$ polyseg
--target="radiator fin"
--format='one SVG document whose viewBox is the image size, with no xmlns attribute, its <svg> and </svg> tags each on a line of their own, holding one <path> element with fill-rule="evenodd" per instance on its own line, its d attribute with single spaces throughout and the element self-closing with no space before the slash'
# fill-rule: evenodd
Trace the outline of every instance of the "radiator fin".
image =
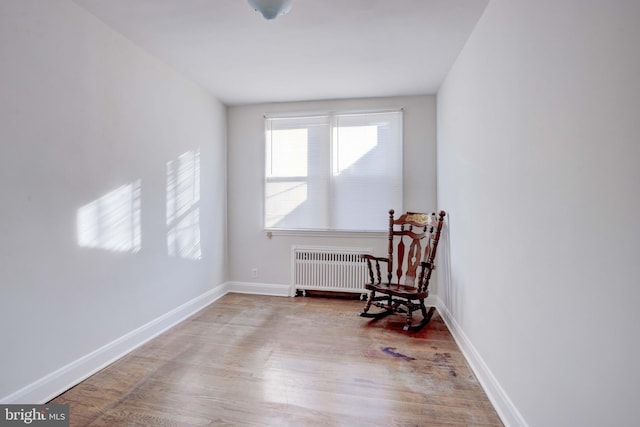
<svg viewBox="0 0 640 427">
<path fill-rule="evenodd" d="M 364 254 L 372 254 L 372 248 L 311 247 L 294 247 L 292 259 L 294 288 L 298 290 L 317 290 L 360 293 L 365 293 L 364 285 L 368 280 L 368 275 L 366 263 L 359 255 Z"/>
</svg>

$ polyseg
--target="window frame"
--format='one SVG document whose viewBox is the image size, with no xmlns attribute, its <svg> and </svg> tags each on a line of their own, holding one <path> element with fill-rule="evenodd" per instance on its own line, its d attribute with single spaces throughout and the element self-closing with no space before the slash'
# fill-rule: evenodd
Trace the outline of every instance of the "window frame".
<svg viewBox="0 0 640 427">
<path fill-rule="evenodd" d="M 395 211 L 403 211 L 404 205 L 404 107 L 391 107 L 375 109 L 338 109 L 289 112 L 265 113 L 263 117 L 263 140 L 261 146 L 262 150 L 262 176 L 263 180 L 262 191 L 262 213 L 261 218 L 263 230 L 268 237 L 277 236 L 310 236 L 333 237 L 379 238 L 387 233 L 385 221 L 383 230 L 363 230 L 307 228 L 272 228 L 266 226 L 266 199 L 268 179 L 267 174 L 267 136 L 269 129 L 268 119 L 297 119 L 327 116 L 329 120 L 329 158 L 327 166 L 332 168 L 332 148 L 334 141 L 334 131 L 336 127 L 337 117 L 341 115 L 348 115 L 386 113 L 400 113 L 399 127 L 400 137 L 398 153 L 400 168 L 400 194 L 399 198 L 401 205 Z M 330 204 L 327 209 L 332 209 Z"/>
</svg>

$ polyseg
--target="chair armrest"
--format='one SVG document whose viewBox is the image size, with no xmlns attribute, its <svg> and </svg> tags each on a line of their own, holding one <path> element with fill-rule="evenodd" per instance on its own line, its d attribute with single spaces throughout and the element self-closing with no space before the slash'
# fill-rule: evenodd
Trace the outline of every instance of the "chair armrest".
<svg viewBox="0 0 640 427">
<path fill-rule="evenodd" d="M 382 279 L 380 265 L 381 262 L 388 263 L 389 259 L 386 257 L 377 257 L 372 255 L 366 254 L 362 254 L 361 257 L 366 260 L 371 285 L 376 283 L 380 284 Z M 372 260 L 375 264 L 376 273 L 374 276 L 374 270 L 372 264 Z M 375 281 L 377 277 L 377 282 Z"/>
<path fill-rule="evenodd" d="M 377 257 L 372 255 L 366 254 L 361 254 L 360 256 L 363 258 L 374 261 L 385 262 L 389 262 L 389 261 L 387 257 Z"/>
</svg>

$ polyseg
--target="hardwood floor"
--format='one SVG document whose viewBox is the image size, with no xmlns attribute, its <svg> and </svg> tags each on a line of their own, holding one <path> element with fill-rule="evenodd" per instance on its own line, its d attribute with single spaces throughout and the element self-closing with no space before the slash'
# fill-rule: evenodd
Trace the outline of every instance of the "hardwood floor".
<svg viewBox="0 0 640 427">
<path fill-rule="evenodd" d="M 71 426 L 124 426 L 139 425 L 162 426 L 386 426 L 432 426 L 443 425 L 474 426 L 503 425 L 438 314 L 422 331 L 414 334 L 403 333 L 404 318 L 394 315 L 373 323 L 357 316 L 363 303 L 355 300 L 303 297 L 291 298 L 228 294 L 205 309 L 54 399 L 51 403 L 69 403 Z"/>
</svg>

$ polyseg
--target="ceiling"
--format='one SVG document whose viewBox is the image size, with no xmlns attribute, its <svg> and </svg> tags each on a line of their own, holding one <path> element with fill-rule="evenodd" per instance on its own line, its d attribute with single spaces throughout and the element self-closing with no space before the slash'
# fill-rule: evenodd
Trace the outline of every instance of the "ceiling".
<svg viewBox="0 0 640 427">
<path fill-rule="evenodd" d="M 434 94 L 459 53 L 489 0 L 293 0 L 293 7 L 289 13 L 269 22 L 250 7 L 246 0 L 73 0 L 101 20 L 159 59 L 202 86 L 227 106 L 258 103 L 426 94 Z"/>
</svg>

